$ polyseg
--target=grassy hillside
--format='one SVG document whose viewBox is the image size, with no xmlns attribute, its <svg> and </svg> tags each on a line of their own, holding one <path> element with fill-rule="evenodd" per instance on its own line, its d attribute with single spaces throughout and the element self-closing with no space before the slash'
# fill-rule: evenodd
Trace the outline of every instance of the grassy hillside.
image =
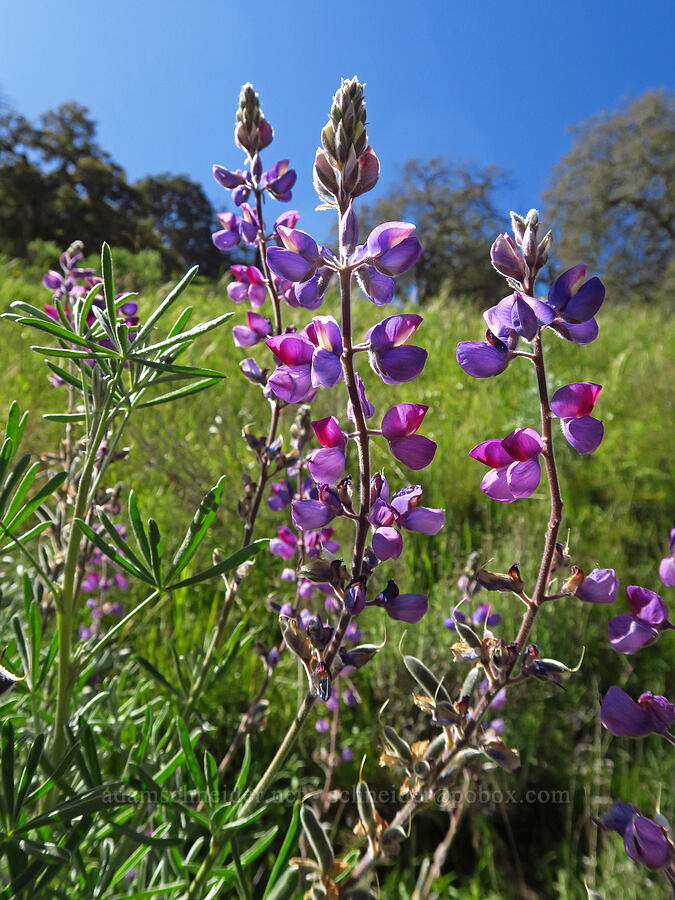
<svg viewBox="0 0 675 900">
<path fill-rule="evenodd" d="M 455 873 L 445 889 L 447 897 L 527 897 L 525 883 L 545 897 L 584 898 L 583 876 L 615 900 L 636 896 L 651 880 L 624 858 L 619 838 L 601 837 L 589 819 L 617 797 L 638 804 L 647 815 L 654 811 L 661 785 L 663 812 L 672 817 L 672 766 L 665 741 L 611 739 L 600 727 L 598 696 L 618 682 L 634 695 L 646 690 L 673 695 L 671 634 L 635 657 L 618 657 L 607 644 L 607 619 L 627 609 L 623 586 L 636 583 L 660 592 L 675 606 L 656 574 L 675 520 L 674 442 L 675 324 L 663 309 L 614 305 L 609 296 L 599 316 L 600 337 L 586 348 L 548 337 L 547 356 L 550 388 L 585 379 L 604 385 L 595 413 L 606 423 L 604 443 L 592 457 L 579 457 L 560 436 L 556 446 L 566 507 L 561 535 L 568 535 L 573 559 L 588 573 L 594 566 L 615 568 L 622 586 L 616 608 L 596 607 L 569 598 L 546 606 L 532 635 L 543 654 L 574 665 L 586 647 L 582 671 L 568 682 L 567 693 L 537 682 L 512 691 L 505 711 L 507 744 L 519 748 L 524 767 L 516 776 L 494 773 L 492 787 L 524 793 L 530 787 L 571 792 L 567 804 L 473 805 L 449 860 Z M 425 505 L 445 507 L 447 527 L 433 540 L 406 532 L 402 558 L 383 567 L 394 574 L 402 590 L 429 592 L 430 612 L 408 635 L 404 646 L 453 683 L 463 676 L 454 672 L 448 647 L 453 640 L 442 621 L 459 597 L 455 584 L 471 550 L 500 572 L 518 559 L 525 582 L 535 579 L 548 515 L 548 498 L 542 486 L 531 500 L 503 506 L 488 499 L 478 490 L 484 467 L 467 456 L 470 448 L 488 437 L 502 437 L 518 425 L 540 426 L 536 388 L 530 364 L 518 359 L 499 379 L 472 380 L 459 369 L 454 354 L 457 340 L 481 337 L 481 312 L 457 299 L 440 298 L 426 309 L 415 341 L 429 349 L 428 364 L 418 381 L 392 390 L 364 370 L 368 394 L 380 415 L 394 402 L 412 400 L 430 405 L 422 431 L 439 444 L 435 460 L 420 476 Z M 236 316 L 201 343 L 199 362 L 227 373 L 224 384 L 187 402 L 146 410 L 132 423 L 127 438 L 132 455 L 111 474 L 137 492 L 142 509 L 157 519 L 168 543 L 175 543 L 195 504 L 223 472 L 229 476 L 227 498 L 208 544 L 234 550 L 242 534 L 236 509 L 242 471 L 256 468 L 239 435 L 244 424 L 264 431 L 266 415 L 258 390 L 238 374 L 242 352 L 233 347 L 229 325 L 243 321 L 245 310 L 231 306 L 223 288 L 202 283 L 186 294 L 197 321 L 234 307 Z M 387 771 L 378 769 L 376 710 L 390 697 L 388 716 L 411 741 L 429 736 L 424 718 L 410 701 L 408 680 L 396 649 L 404 629 L 387 620 L 387 648 L 356 679 L 362 705 L 344 710 L 342 743 L 353 747 L 355 762 L 339 771 L 345 787 L 354 783 L 363 753 L 367 753 L 370 787 L 391 787 Z M 63 395 L 48 384 L 45 364 L 28 350 L 33 337 L 5 320 L 0 323 L 3 363 L 0 411 L 15 397 L 32 414 L 27 447 L 37 454 L 57 445 L 61 426 L 40 421 L 41 413 L 63 409 Z M 201 639 L 220 603 L 220 589 L 212 586 L 177 595 L 172 605 L 164 604 L 137 634 L 135 649 L 169 672 L 168 639 L 184 654 Z M 202 707 L 216 727 L 212 750 L 222 752 L 261 676 L 261 663 L 253 654 L 203 701 Z M 241 593 L 239 614 L 268 643 L 276 637 L 277 625 L 266 598 L 287 599 L 288 587 L 277 578 L 284 563 L 268 554 L 259 558 Z M 261 770 L 283 735 L 302 681 L 294 661 L 285 660 L 273 686 L 268 730 L 258 736 L 253 765 Z M 7 262 L 0 272 L 0 312 L 15 298 L 43 305 L 49 296 L 35 271 Z M 414 880 L 405 862 L 430 847 L 430 835 L 446 827 L 441 816 L 428 815 L 428 826 L 410 841 L 386 897 L 409 897 Z M 290 777 L 321 785 L 321 773 L 311 756 L 327 739 L 309 727 L 301 740 Z M 510 640 L 520 616 L 519 601 L 507 595 L 490 595 L 504 620 L 498 633 Z M 413 475 L 376 444 L 374 462 L 396 487 L 410 482 Z M 331 413 L 346 419 L 340 391 L 322 392 L 313 408 L 314 419 Z M 359 618 L 365 641 L 381 642 L 386 627 L 379 610 L 368 610 Z M 395 309 L 377 310 L 364 297 L 355 316 L 355 336 Z M 256 536 L 271 536 L 285 517 L 264 510 Z M 339 525 L 346 556 L 350 530 Z M 288 321 L 306 321 L 289 309 Z M 162 293 L 159 286 L 143 295 L 142 299 Z M 667 896 L 650 885 L 650 897 Z M 321 312 L 334 312 L 330 298 Z M 254 348 L 259 360 L 268 351 Z"/>
</svg>

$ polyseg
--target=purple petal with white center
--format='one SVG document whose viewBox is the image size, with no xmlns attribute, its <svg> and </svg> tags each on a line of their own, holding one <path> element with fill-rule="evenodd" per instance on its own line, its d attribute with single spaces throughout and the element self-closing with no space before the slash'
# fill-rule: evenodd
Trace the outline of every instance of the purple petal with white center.
<svg viewBox="0 0 675 900">
<path fill-rule="evenodd" d="M 631 585 L 626 588 L 627 597 L 629 605 L 634 616 L 646 624 L 656 628 L 663 626 L 668 620 L 669 611 L 663 599 L 656 593 L 640 586 Z"/>
<path fill-rule="evenodd" d="M 421 244 L 416 237 L 410 237 L 373 260 L 374 267 L 381 273 L 390 277 L 402 274 L 413 266 L 420 257 L 422 250 Z"/>
<path fill-rule="evenodd" d="M 366 244 L 369 256 L 374 257 L 378 256 L 386 252 L 399 245 L 411 236 L 415 229 L 415 225 L 410 223 L 402 222 L 387 222 L 379 225 L 370 232 Z"/>
<path fill-rule="evenodd" d="M 654 821 L 637 813 L 633 817 L 624 834 L 624 848 L 628 856 L 634 861 L 652 869 L 662 868 L 668 864 L 671 855 L 670 844 L 663 829 Z"/>
<path fill-rule="evenodd" d="M 357 388 L 362 410 L 366 419 L 371 418 L 374 414 L 375 410 L 373 404 L 368 401 L 365 392 L 365 387 L 361 377 L 356 371 L 355 376 Z M 347 407 L 347 415 L 350 421 L 354 422 L 354 412 L 351 400 L 348 400 Z"/>
<path fill-rule="evenodd" d="M 561 317 L 573 323 L 583 323 L 594 317 L 604 302 L 605 292 L 605 287 L 598 277 L 592 277 L 571 298 L 561 312 Z"/>
<path fill-rule="evenodd" d="M 576 597 L 586 602 L 597 603 L 615 603 L 618 591 L 619 582 L 613 569 L 595 569 L 584 578 L 575 593 Z"/>
<path fill-rule="evenodd" d="M 372 548 L 375 555 L 380 561 L 385 561 L 391 559 L 397 559 L 401 554 L 403 546 L 402 537 L 399 531 L 391 526 L 383 526 L 375 529 L 372 538 Z"/>
<path fill-rule="evenodd" d="M 514 494 L 509 485 L 507 476 L 508 470 L 508 466 L 490 470 L 484 477 L 480 486 L 481 491 L 491 498 L 499 502 L 514 502 L 517 498 Z"/>
<path fill-rule="evenodd" d="M 292 519 L 295 526 L 303 530 L 311 530 L 321 528 L 333 519 L 336 513 L 330 507 L 318 500 L 294 500 L 291 505 L 292 513 Z"/>
<path fill-rule="evenodd" d="M 602 422 L 591 416 L 585 416 L 581 418 L 562 419 L 562 429 L 565 437 L 572 447 L 581 454 L 593 453 L 601 443 L 604 435 L 604 427 Z"/>
<path fill-rule="evenodd" d="M 336 385 L 342 378 L 342 367 L 340 357 L 329 351 L 322 349 L 315 349 L 312 360 L 312 382 L 314 386 L 322 386 L 330 388 Z"/>
<path fill-rule="evenodd" d="M 631 698 L 628 694 L 616 687 L 610 687 L 601 704 L 601 720 L 604 727 L 612 734 L 616 736 L 639 737 L 647 735 L 651 732 L 650 722 L 648 713 Z"/>
<path fill-rule="evenodd" d="M 522 462 L 530 460 L 538 455 L 542 451 L 543 447 L 541 437 L 535 429 L 531 428 L 519 428 L 514 429 L 501 443 L 505 451 L 510 455 L 512 459 Z"/>
<path fill-rule="evenodd" d="M 579 264 L 566 271 L 553 282 L 548 294 L 548 303 L 554 309 L 558 309 L 564 306 L 570 298 L 577 284 L 582 281 L 585 276 L 586 270 L 586 264 Z"/>
<path fill-rule="evenodd" d="M 318 316 L 313 318 L 313 322 L 318 346 L 337 355 L 341 354 L 343 349 L 343 343 L 340 328 L 334 317 L 330 315 Z"/>
<path fill-rule="evenodd" d="M 596 339 L 599 331 L 596 319 L 592 318 L 585 322 L 578 324 L 565 322 L 561 319 L 555 319 L 551 326 L 560 336 L 569 341 L 578 345 L 584 345 L 590 343 Z"/>
<path fill-rule="evenodd" d="M 560 418 L 578 418 L 590 415 L 597 401 L 598 396 L 603 387 L 599 384 L 586 382 L 572 383 L 562 387 L 556 391 L 551 400 L 551 411 Z"/>
<path fill-rule="evenodd" d="M 268 379 L 267 385 L 275 396 L 289 403 L 299 403 L 309 400 L 315 395 L 316 391 L 311 379 L 311 366 L 305 365 L 291 367 L 283 365 L 277 368 Z"/>
<path fill-rule="evenodd" d="M 515 499 L 530 497 L 534 492 L 538 486 L 541 478 L 541 469 L 538 459 L 534 458 L 523 462 L 516 462 L 507 468 L 507 481 Z"/>
<path fill-rule="evenodd" d="M 338 421 L 334 415 L 323 419 L 312 422 L 312 426 L 317 438 L 323 447 L 345 447 L 347 439 L 344 433 L 340 429 Z"/>
<path fill-rule="evenodd" d="M 509 465 L 515 460 L 507 452 L 504 448 L 502 440 L 498 439 L 489 439 L 476 446 L 469 451 L 469 455 L 473 458 L 492 468 L 501 468 Z"/>
<path fill-rule="evenodd" d="M 336 483 L 344 471 L 345 463 L 345 452 L 343 448 L 339 447 L 327 447 L 317 449 L 310 452 L 307 456 L 307 461 L 309 470 L 312 477 L 317 483 L 327 483 L 331 484 Z"/>
<path fill-rule="evenodd" d="M 615 651 L 627 655 L 632 655 L 644 647 L 653 643 L 659 638 L 659 631 L 655 628 L 626 613 L 610 619 L 608 623 L 608 629 L 609 643 Z"/>
<path fill-rule="evenodd" d="M 511 352 L 506 349 L 497 348 L 485 342 L 471 341 L 458 342 L 456 358 L 460 366 L 468 375 L 478 378 L 484 378 L 496 376 L 506 369 L 512 357 Z"/>
<path fill-rule="evenodd" d="M 659 733 L 666 733 L 675 722 L 675 705 L 663 696 L 655 695 L 650 691 L 642 694 L 638 699 L 638 703 L 648 714 L 652 731 Z"/>
<path fill-rule="evenodd" d="M 316 268 L 315 264 L 308 261 L 298 254 L 290 250 L 276 247 L 272 247 L 267 250 L 267 262 L 272 272 L 279 277 L 287 279 L 293 282 L 305 281 L 313 274 Z"/>
<path fill-rule="evenodd" d="M 276 231 L 286 249 L 302 257 L 307 261 L 314 264 L 319 256 L 319 249 L 315 240 L 307 233 L 301 230 L 288 228 L 283 225 L 278 225 Z"/>
<path fill-rule="evenodd" d="M 428 354 L 426 350 L 413 345 L 406 346 L 396 346 L 389 350 L 375 355 L 375 371 L 386 384 L 396 384 L 414 380 L 424 368 Z"/>
<path fill-rule="evenodd" d="M 270 338 L 265 342 L 280 362 L 289 366 L 311 365 L 315 346 L 305 334 L 282 334 Z"/>
<path fill-rule="evenodd" d="M 422 507 L 417 507 L 403 517 L 401 523 L 406 529 L 431 536 L 435 535 L 444 527 L 445 521 L 445 511 L 442 509 L 438 509 Z"/>
<path fill-rule="evenodd" d="M 406 622 L 409 624 L 416 624 L 421 620 L 428 610 L 428 599 L 427 595 L 421 594 L 400 594 L 393 599 L 385 603 L 384 607 L 387 614 L 393 619 Z"/>
<path fill-rule="evenodd" d="M 400 403 L 388 410 L 383 417 L 381 426 L 383 435 L 387 440 L 413 435 L 421 425 L 425 415 L 428 410 L 428 406 L 414 403 Z"/>
<path fill-rule="evenodd" d="M 405 516 L 417 506 L 417 503 L 423 492 L 421 486 L 417 485 L 412 485 L 399 490 L 392 496 L 390 505 L 402 516 Z"/>
<path fill-rule="evenodd" d="M 389 448 L 393 456 L 412 470 L 417 471 L 429 465 L 433 459 L 437 448 L 436 442 L 424 436 L 417 434 L 399 438 L 389 441 Z"/>
<path fill-rule="evenodd" d="M 520 294 L 515 294 L 515 298 L 512 309 L 512 327 L 517 333 L 528 341 L 532 341 L 536 334 L 539 326 L 539 322 L 533 309 L 528 305 Z"/>
<path fill-rule="evenodd" d="M 382 352 L 394 347 L 399 347 L 405 344 L 413 335 L 423 320 L 421 316 L 414 314 L 403 314 L 387 317 L 370 329 L 366 337 L 375 352 Z"/>
</svg>

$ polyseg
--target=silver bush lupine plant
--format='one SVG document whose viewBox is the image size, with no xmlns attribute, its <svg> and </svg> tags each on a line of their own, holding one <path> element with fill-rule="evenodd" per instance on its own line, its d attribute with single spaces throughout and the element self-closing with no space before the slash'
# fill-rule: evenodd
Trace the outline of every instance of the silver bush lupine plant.
<svg viewBox="0 0 675 900">
<path fill-rule="evenodd" d="M 397 463 L 416 473 L 432 463 L 437 445 L 420 432 L 429 407 L 412 401 L 404 386 L 422 374 L 428 351 L 411 342 L 423 318 L 410 312 L 389 314 L 363 334 L 354 334 L 351 304 L 360 294 L 379 307 L 394 299 L 394 279 L 416 263 L 422 250 L 411 223 L 383 222 L 361 240 L 355 202 L 379 180 L 379 160 L 368 143 L 363 87 L 354 77 L 337 90 L 314 163 L 314 183 L 322 207 L 337 214 L 338 246 L 331 250 L 297 227 L 299 214 L 290 210 L 265 224 L 264 201 L 289 202 L 297 174 L 284 159 L 264 171 L 261 156 L 275 136 L 251 84 L 242 87 L 234 140 L 246 156 L 244 168 L 212 170 L 238 211 L 223 213 L 213 243 L 225 252 L 241 245 L 258 255 L 255 264 L 234 264 L 227 292 L 233 302 L 250 304 L 245 323 L 232 328 L 235 348 L 264 345 L 265 357 L 243 359 L 241 373 L 259 388 L 270 410 L 264 434 L 247 425 L 242 436 L 256 459 L 255 479 L 245 474 L 238 510 L 242 523 L 241 548 L 229 557 L 216 550 L 211 567 L 186 573 L 221 504 L 223 479 L 205 496 L 176 551 L 168 557 L 155 520 L 143 522 L 133 490 L 128 501 L 129 536 L 113 519 L 121 513 L 121 487 L 107 482 L 110 466 L 128 455 L 120 440 L 136 410 L 183 399 L 220 383 L 219 372 L 176 362 L 193 342 L 228 319 L 231 312 L 188 329 L 188 307 L 160 335 L 158 327 L 195 274 L 194 269 L 145 317 L 132 295 L 116 295 L 109 247 L 102 250 L 102 278 L 81 267 L 82 247 L 73 244 L 43 282 L 54 295 L 45 310 L 16 302 L 7 317 L 48 335 L 57 345 L 34 348 L 47 359 L 51 380 L 66 391 L 65 437 L 48 480 L 37 492 L 32 487 L 39 465 L 15 454 L 26 424 L 15 403 L 10 410 L 0 462 L 0 546 L 19 551 L 37 578 L 22 577 L 25 617 L 13 620 L 24 676 L 0 669 L 0 694 L 22 681 L 32 707 L 31 743 L 21 775 L 14 777 L 17 742 L 10 720 L 2 730 L 2 848 L 7 860 L 4 882 L 13 892 L 45 890 L 66 866 L 72 896 L 120 896 L 122 878 L 140 896 L 203 898 L 254 896 L 249 867 L 271 847 L 277 827 L 249 839 L 245 828 L 263 817 L 271 789 L 314 706 L 320 707 L 316 730 L 330 732 L 330 749 L 317 756 L 326 778 L 318 796 L 295 805 L 286 836 L 263 887 L 258 870 L 254 894 L 276 900 L 298 897 L 362 900 L 375 897 L 376 868 L 401 851 L 417 813 L 434 800 L 450 815 L 447 834 L 419 869 L 415 897 L 429 897 L 466 809 L 469 788 L 482 767 L 520 768 L 519 752 L 504 741 L 505 720 L 487 717 L 503 709 L 510 688 L 534 678 L 558 685 L 578 667 L 547 657 L 528 639 L 543 604 L 572 596 L 589 603 L 614 603 L 619 582 L 610 568 L 583 573 L 559 541 L 563 504 L 554 451 L 554 418 L 577 453 L 592 454 L 603 440 L 603 424 L 592 415 L 602 386 L 588 381 L 560 386 L 549 399 L 543 341 L 550 331 L 575 344 L 590 344 L 599 334 L 595 316 L 605 299 L 602 283 L 577 265 L 554 281 L 545 300 L 536 299 L 536 278 L 547 260 L 552 233 L 539 237 L 538 213 L 511 214 L 513 235 L 499 235 L 490 252 L 511 293 L 485 313 L 485 339 L 459 343 L 456 361 L 470 377 L 495 378 L 520 358 L 533 365 L 540 402 L 540 424 L 525 423 L 503 438 L 487 437 L 469 452 L 487 468 L 480 489 L 495 502 L 510 503 L 533 495 L 544 471 L 550 493 L 550 514 L 536 578 L 530 584 L 515 562 L 506 573 L 487 571 L 473 553 L 460 580 L 461 600 L 444 623 L 456 638 L 451 652 L 459 673 L 434 674 L 418 657 L 402 656 L 414 684 L 413 702 L 430 718 L 431 737 L 410 744 L 381 713 L 381 764 L 400 771 L 400 807 L 389 823 L 381 814 L 361 773 L 355 789 L 358 847 L 337 858 L 326 828 L 334 771 L 352 752 L 348 745 L 338 752 L 340 703 L 359 704 L 359 671 L 375 657 L 381 645 L 362 642 L 358 616 L 369 606 L 414 627 L 428 612 L 428 597 L 388 577 L 387 563 L 400 557 L 407 530 L 433 537 L 444 527 L 445 510 L 423 506 L 420 485 L 395 485 L 371 467 L 371 443 L 380 440 Z M 236 596 L 246 589 L 251 557 L 263 547 L 286 564 L 279 579 L 292 586 L 292 601 L 269 601 L 281 627 L 276 641 L 254 642 L 265 671 L 220 761 L 196 743 L 210 733 L 199 703 L 238 654 L 243 623 L 230 627 Z M 175 657 L 174 684 L 145 660 L 138 660 L 168 693 L 160 709 L 142 683 L 121 704 L 114 689 L 89 695 L 108 665 L 130 676 L 123 642 L 131 625 L 177 590 L 221 575 L 225 594 L 214 625 L 190 659 Z M 247 784 L 254 736 L 271 712 L 266 695 L 286 649 L 300 661 L 307 687 L 282 741 L 256 784 Z M 633 807 L 618 803 L 599 825 L 621 832 L 629 856 L 674 878 L 672 834 L 662 818 L 646 819 Z M 670 740 L 675 708 L 666 698 L 644 693 L 637 702 L 613 686 L 602 703 L 602 722 L 613 734 L 639 737 L 656 731 Z M 631 612 L 610 621 L 610 642 L 618 652 L 633 653 L 673 627 L 661 597 L 638 587 L 627 588 Z M 494 635 L 501 619 L 489 602 L 475 604 L 478 591 L 514 593 L 525 605 L 513 639 Z M 269 542 L 253 540 L 264 500 L 272 511 L 290 516 Z M 130 611 L 107 594 L 132 578 L 146 587 L 149 594 Z M 373 377 L 397 392 L 383 411 L 368 400 Z M 353 523 L 353 545 L 345 562 L 335 526 L 343 519 Z M 54 660 L 57 670 L 54 707 L 45 709 L 42 695 Z M 332 282 L 339 294 L 339 315 L 318 314 Z M 286 307 L 313 314 L 300 330 L 283 324 Z M 312 404 L 321 391 L 334 401 L 329 416 L 312 416 Z M 101 849 L 95 865 L 86 865 L 78 848 L 84 840 Z M 43 641 L 49 609 L 56 611 L 56 632 L 49 648 Z M 103 769 L 97 742 L 107 742 L 116 766 Z M 672 554 L 659 570 L 666 585 L 674 582 Z M 453 806 L 442 799 L 445 788 L 459 788 L 462 800 Z M 112 720 L 88 721 L 107 702 Z M 300 835 L 310 855 L 292 858 Z M 35 787 L 39 767 L 47 778 Z"/>
</svg>

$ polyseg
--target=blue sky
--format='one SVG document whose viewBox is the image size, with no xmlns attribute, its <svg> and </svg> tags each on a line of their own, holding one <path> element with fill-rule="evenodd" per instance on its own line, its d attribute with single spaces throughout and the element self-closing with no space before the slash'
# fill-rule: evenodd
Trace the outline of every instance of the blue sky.
<svg viewBox="0 0 675 900">
<path fill-rule="evenodd" d="M 266 165 L 288 156 L 299 175 L 292 205 L 302 213 L 301 225 L 323 238 L 330 228 L 329 213 L 314 213 L 316 199 L 311 184 L 311 165 L 333 94 L 343 76 L 367 81 L 368 134 L 383 166 L 379 192 L 392 188 L 397 164 L 409 158 L 444 154 L 455 160 L 498 165 L 511 171 L 511 185 L 500 198 L 506 212 L 538 205 L 550 169 L 570 145 L 569 126 L 653 87 L 674 87 L 675 71 L 672 37 L 675 32 L 674 0 L 569 0 L 565 3 L 434 0 L 346 3 L 197 0 L 190 2 L 67 0 L 0 0 L 0 91 L 9 102 L 30 118 L 71 98 L 89 107 L 98 124 L 98 139 L 133 179 L 165 171 L 184 173 L 201 182 L 218 208 L 223 208 L 224 194 L 211 179 L 212 162 L 238 168 L 243 158 L 232 142 L 234 112 L 241 83 L 252 80 L 277 137 L 262 159 Z"/>
</svg>

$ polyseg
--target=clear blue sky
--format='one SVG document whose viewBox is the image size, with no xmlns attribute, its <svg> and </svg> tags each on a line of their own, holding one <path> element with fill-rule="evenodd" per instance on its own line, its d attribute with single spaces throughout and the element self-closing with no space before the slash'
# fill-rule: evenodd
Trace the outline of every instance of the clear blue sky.
<svg viewBox="0 0 675 900">
<path fill-rule="evenodd" d="M 328 231 L 330 213 L 313 213 L 316 200 L 311 184 L 311 165 L 333 94 L 343 76 L 366 80 L 370 141 L 383 165 L 379 191 L 391 187 L 397 164 L 410 157 L 446 154 L 453 159 L 497 164 L 511 171 L 513 183 L 500 199 L 506 211 L 537 206 L 550 169 L 570 145 L 569 126 L 653 87 L 674 87 L 675 0 L 569 0 L 555 3 L 484 0 L 378 0 L 355 3 L 194 0 L 190 3 L 153 0 L 20 0 L 0 0 L 0 91 L 11 104 L 30 118 L 71 98 L 89 107 L 98 124 L 98 139 L 132 179 L 164 171 L 183 173 L 201 182 L 219 209 L 225 195 L 211 179 L 212 162 L 239 168 L 243 158 L 232 142 L 234 112 L 241 83 L 252 80 L 277 137 L 262 159 L 266 165 L 287 156 L 299 174 L 292 206 L 300 210 L 304 227 L 322 238 Z"/>
</svg>

